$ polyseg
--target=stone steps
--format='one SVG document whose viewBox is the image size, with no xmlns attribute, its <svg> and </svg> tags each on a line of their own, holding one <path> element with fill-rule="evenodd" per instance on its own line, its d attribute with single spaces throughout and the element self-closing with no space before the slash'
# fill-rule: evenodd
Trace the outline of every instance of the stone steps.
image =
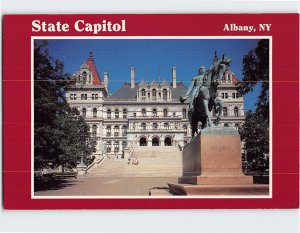
<svg viewBox="0 0 300 233">
<path fill-rule="evenodd" d="M 165 148 L 155 147 L 150 148 L 135 148 L 131 156 L 138 159 L 140 165 L 136 165 L 128 164 L 128 159 L 107 159 L 99 166 L 95 168 L 92 172 L 87 175 L 90 177 L 177 177 L 181 176 L 182 172 L 182 153 L 179 149 L 175 147 L 169 148 L 163 147 Z"/>
</svg>

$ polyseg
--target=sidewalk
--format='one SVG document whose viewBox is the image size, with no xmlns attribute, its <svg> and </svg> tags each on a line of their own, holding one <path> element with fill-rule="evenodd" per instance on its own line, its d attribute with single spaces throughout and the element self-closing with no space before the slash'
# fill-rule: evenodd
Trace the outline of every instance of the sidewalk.
<svg viewBox="0 0 300 233">
<path fill-rule="evenodd" d="M 149 190 L 156 187 L 163 188 L 163 187 L 168 188 L 167 183 L 178 183 L 178 177 L 98 177 L 92 178 L 88 178 L 82 178 L 71 180 L 70 185 L 57 190 L 51 190 L 35 192 L 34 195 L 37 196 L 149 196 Z"/>
</svg>

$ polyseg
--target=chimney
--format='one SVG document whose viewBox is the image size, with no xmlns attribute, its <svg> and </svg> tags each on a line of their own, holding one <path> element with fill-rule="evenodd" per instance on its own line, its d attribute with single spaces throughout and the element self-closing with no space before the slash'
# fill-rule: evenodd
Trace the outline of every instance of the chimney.
<svg viewBox="0 0 300 233">
<path fill-rule="evenodd" d="M 135 68 L 133 67 L 131 67 L 131 88 L 135 88 Z"/>
<path fill-rule="evenodd" d="M 176 67 L 172 67 L 172 80 L 173 88 L 176 88 Z"/>
<path fill-rule="evenodd" d="M 108 72 L 104 72 L 104 86 L 107 91 L 108 91 L 108 81 L 109 77 Z"/>
</svg>

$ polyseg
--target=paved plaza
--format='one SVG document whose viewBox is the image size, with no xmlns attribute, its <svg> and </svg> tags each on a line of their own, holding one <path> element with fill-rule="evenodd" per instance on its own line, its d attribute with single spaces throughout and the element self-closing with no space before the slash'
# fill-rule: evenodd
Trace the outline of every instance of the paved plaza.
<svg viewBox="0 0 300 233">
<path fill-rule="evenodd" d="M 48 190 L 35 192 L 34 196 L 149 196 L 149 190 L 155 188 L 168 188 L 167 183 L 177 183 L 178 177 L 110 177 L 99 177 L 95 178 L 87 177 L 88 178 L 68 179 L 64 186 L 56 190 Z"/>
</svg>

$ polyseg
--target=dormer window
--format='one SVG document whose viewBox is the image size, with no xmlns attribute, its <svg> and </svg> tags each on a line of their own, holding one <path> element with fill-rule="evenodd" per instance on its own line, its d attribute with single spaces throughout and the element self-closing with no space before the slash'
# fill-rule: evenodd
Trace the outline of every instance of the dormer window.
<svg viewBox="0 0 300 233">
<path fill-rule="evenodd" d="M 146 96 L 145 89 L 142 89 L 141 92 L 141 93 L 143 100 Z"/>
<path fill-rule="evenodd" d="M 152 92 L 152 98 L 155 99 L 156 99 L 156 89 L 153 89 Z"/>
<path fill-rule="evenodd" d="M 85 70 L 82 74 L 83 79 L 82 80 L 83 84 L 86 84 L 87 78 L 87 74 Z"/>
</svg>

